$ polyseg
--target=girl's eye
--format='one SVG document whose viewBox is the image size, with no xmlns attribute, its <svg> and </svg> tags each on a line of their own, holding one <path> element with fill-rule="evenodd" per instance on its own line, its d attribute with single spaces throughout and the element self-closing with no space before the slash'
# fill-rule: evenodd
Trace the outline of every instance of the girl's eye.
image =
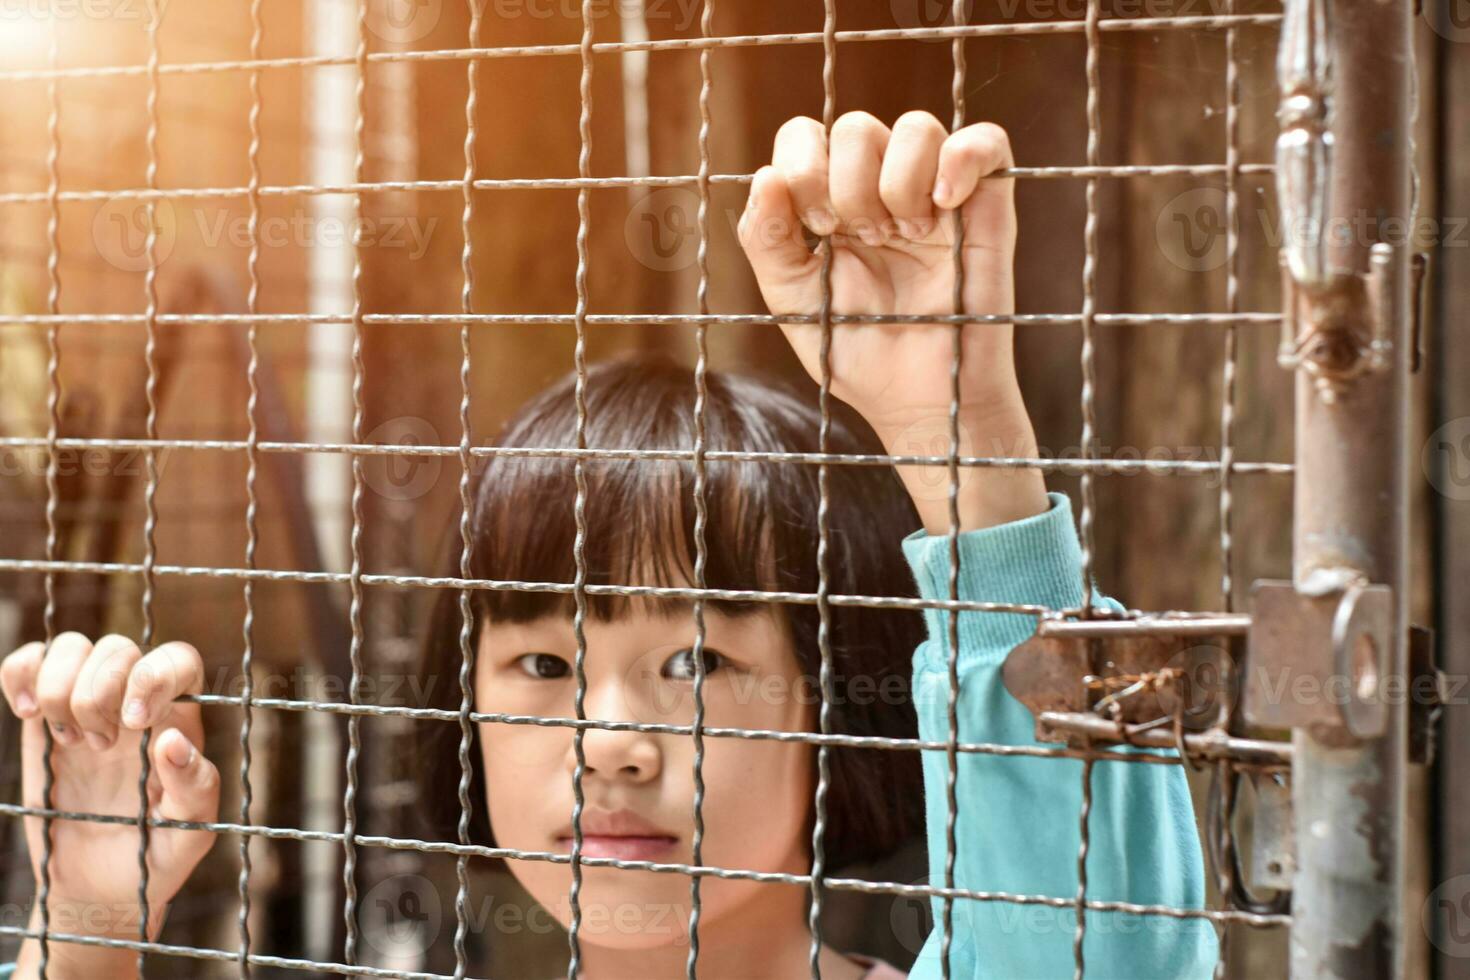
<svg viewBox="0 0 1470 980">
<path fill-rule="evenodd" d="M 548 653 L 529 653 L 517 658 L 514 662 L 528 676 L 539 679 L 557 679 L 567 676 L 571 670 L 571 666 L 562 658 Z"/>
<path fill-rule="evenodd" d="M 677 652 L 669 658 L 664 667 L 664 676 L 671 679 L 693 681 L 696 673 L 696 668 L 693 648 L 687 648 Z M 704 667 L 706 676 L 725 666 L 725 657 L 718 651 L 705 646 L 703 650 Z"/>
</svg>

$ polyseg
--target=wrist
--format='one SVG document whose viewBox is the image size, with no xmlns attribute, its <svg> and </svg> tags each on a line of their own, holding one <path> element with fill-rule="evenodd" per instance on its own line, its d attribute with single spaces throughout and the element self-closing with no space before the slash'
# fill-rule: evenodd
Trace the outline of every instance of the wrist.
<svg viewBox="0 0 1470 980">
<path fill-rule="evenodd" d="M 957 489 L 959 528 L 961 532 L 999 525 L 1043 513 L 1049 506 L 1043 474 L 1038 467 L 1007 465 L 961 465 L 956 482 L 944 464 L 910 464 L 895 467 L 914 504 L 927 534 L 946 535 L 952 523 L 951 493 Z M 970 410 L 959 417 L 959 456 L 992 459 L 1037 459 L 1037 443 L 1030 420 L 1017 394 L 1013 404 Z M 943 457 L 950 455 L 954 433 L 947 410 L 912 422 L 905 427 L 878 432 L 890 455 Z"/>
<path fill-rule="evenodd" d="M 136 954 L 133 950 L 79 943 L 51 937 L 47 943 L 47 980 L 66 980 L 99 977 L 117 978 L 123 980 L 136 976 Z M 48 903 L 50 910 L 46 930 L 52 936 L 59 934 L 110 939 L 135 940 L 140 938 L 136 919 L 129 926 L 112 911 L 97 903 L 73 902 L 54 896 Z M 39 976 L 40 956 L 40 939 L 27 938 L 21 947 L 13 980 L 26 980 Z M 42 924 L 39 906 L 33 906 L 28 927 L 33 932 L 41 932 Z"/>
</svg>

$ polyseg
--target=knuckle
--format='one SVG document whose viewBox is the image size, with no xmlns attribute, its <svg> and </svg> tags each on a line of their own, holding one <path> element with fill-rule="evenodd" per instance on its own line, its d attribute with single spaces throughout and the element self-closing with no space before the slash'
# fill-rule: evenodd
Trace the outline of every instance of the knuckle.
<svg viewBox="0 0 1470 980">
<path fill-rule="evenodd" d="M 922 110 L 910 110 L 899 117 L 895 124 L 894 132 L 897 136 L 901 130 L 908 135 L 927 135 L 931 133 L 942 133 L 946 132 L 944 125 L 930 112 Z"/>
<path fill-rule="evenodd" d="M 36 699 L 43 713 L 49 716 L 69 714 L 71 691 L 63 679 L 43 675 L 37 684 Z"/>
<path fill-rule="evenodd" d="M 796 132 L 810 129 L 815 126 L 818 127 L 821 125 L 815 118 L 805 115 L 799 115 L 790 118 L 780 127 L 780 131 L 785 132 Z"/>
<path fill-rule="evenodd" d="M 69 704 L 72 714 L 79 719 L 93 719 L 98 715 L 95 694 L 91 687 L 78 684 L 71 693 Z"/>
<path fill-rule="evenodd" d="M 833 127 L 833 138 L 852 139 L 858 139 L 874 135 L 885 127 L 875 116 L 867 112 L 859 110 L 846 113 L 836 120 Z"/>
</svg>

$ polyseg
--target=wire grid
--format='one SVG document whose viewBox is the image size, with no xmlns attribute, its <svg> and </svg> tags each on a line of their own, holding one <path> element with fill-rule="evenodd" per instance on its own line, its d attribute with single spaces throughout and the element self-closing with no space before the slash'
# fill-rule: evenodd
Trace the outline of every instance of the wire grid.
<svg viewBox="0 0 1470 980">
<path fill-rule="evenodd" d="M 59 811 L 52 806 L 51 735 L 47 728 L 44 807 L 0 805 L 0 813 L 43 818 L 40 944 L 44 976 L 50 940 L 135 950 L 141 975 L 148 953 L 236 963 L 243 978 L 257 965 L 380 977 L 440 977 L 357 965 L 356 854 L 362 846 L 456 856 L 455 979 L 467 976 L 467 862 L 471 857 L 567 862 L 572 872 L 569 977 L 578 975 L 581 867 L 600 866 L 689 875 L 691 892 L 689 976 L 697 973 L 701 878 L 707 876 L 804 886 L 811 892 L 811 973 L 817 977 L 822 900 L 826 890 L 942 898 L 941 957 L 948 978 L 954 898 L 1076 910 L 1075 976 L 1084 976 L 1083 942 L 1089 910 L 1212 921 L 1224 932 L 1231 922 L 1260 927 L 1289 925 L 1289 916 L 1223 909 L 1184 909 L 1087 898 L 1091 767 L 1099 760 L 1176 766 L 1181 760 L 1092 747 L 1019 746 L 958 741 L 958 612 L 1055 613 L 1035 605 L 958 600 L 959 467 L 1032 467 L 1081 477 L 1082 604 L 1063 614 L 1092 617 L 1093 481 L 1098 473 L 1218 474 L 1223 609 L 1232 611 L 1232 489 L 1235 474 L 1291 474 L 1290 464 L 1236 461 L 1233 443 L 1237 327 L 1279 321 L 1279 315 L 1239 310 L 1238 177 L 1273 168 L 1240 162 L 1238 28 L 1279 23 L 1279 14 L 1222 16 L 1104 19 L 1098 0 L 1090 0 L 1082 22 L 967 26 L 965 0 L 955 0 L 950 26 L 839 32 L 835 0 L 824 0 L 821 33 L 724 37 L 714 35 L 714 1 L 704 0 L 698 38 L 636 42 L 593 42 L 593 3 L 583 0 L 580 44 L 480 48 L 481 8 L 474 3 L 464 49 L 420 52 L 369 52 L 365 1 L 358 4 L 356 56 L 262 59 L 261 0 L 250 0 L 250 59 L 243 61 L 161 65 L 156 16 L 150 20 L 147 65 L 62 69 L 54 23 L 47 70 L 0 72 L 0 81 L 45 78 L 48 92 L 48 185 L 44 194 L 0 193 L 0 204 L 44 202 L 48 207 L 47 314 L 0 316 L 0 323 L 45 326 L 48 355 L 47 436 L 0 439 L 0 446 L 45 448 L 47 456 L 46 560 L 0 560 L 0 569 L 45 575 L 45 642 L 55 638 L 56 576 L 79 572 L 136 574 L 142 577 L 142 648 L 152 646 L 154 583 L 159 575 L 239 581 L 245 598 L 241 697 L 197 694 L 187 701 L 241 707 L 241 809 L 236 823 L 172 821 L 150 816 L 146 810 L 147 735 L 142 744 L 139 814 L 131 818 Z M 705 445 L 709 326 L 777 322 L 775 317 L 710 313 L 709 208 L 712 185 L 750 181 L 751 177 L 711 173 L 711 51 L 720 47 L 822 44 L 825 126 L 834 123 L 839 44 L 933 37 L 952 41 L 954 129 L 965 125 L 965 41 L 977 36 L 1079 33 L 1085 37 L 1088 135 L 1085 167 L 1011 167 L 997 176 L 1086 181 L 1082 309 L 1076 314 L 992 316 L 963 313 L 962 227 L 955 236 L 954 316 L 843 316 L 832 311 L 831 241 L 822 240 L 822 304 L 814 316 L 780 318 L 822 326 L 819 452 L 813 453 L 710 452 Z M 955 330 L 947 456 L 829 454 L 832 327 L 848 322 L 932 322 L 1078 325 L 1082 334 L 1082 459 L 961 457 L 959 435 L 960 330 Z M 462 307 L 460 315 L 368 314 L 362 302 L 361 222 L 357 231 L 351 315 L 260 313 L 261 198 L 274 195 L 348 193 L 360 210 L 364 193 L 452 190 L 463 194 Z M 1098 186 L 1102 178 L 1223 175 L 1226 182 L 1227 290 L 1223 312 L 1194 314 L 1104 314 L 1097 312 Z M 1104 323 L 1226 327 L 1220 463 L 1109 460 L 1097 458 L 1094 329 Z M 1104 167 L 1100 160 L 1099 81 L 1100 35 L 1106 31 L 1221 29 L 1226 43 L 1225 165 Z M 1075 897 L 954 889 L 957 765 L 959 753 L 1083 760 Z M 943 465 L 949 474 L 949 600 L 831 594 L 827 566 L 830 465 Z M 833 747 L 946 752 L 946 865 L 940 888 L 826 876 L 824 854 L 829 749 Z M 948 737 L 943 741 L 845 736 L 830 732 L 832 605 L 946 610 L 950 643 Z M 822 699 L 819 734 L 704 726 L 703 602 L 716 599 L 817 605 Z M 801 742 L 819 747 L 812 873 L 794 876 L 702 865 L 703 740 L 707 737 Z M 819 467 L 818 590 L 815 594 L 707 589 L 704 580 L 707 464 L 711 459 Z M 588 729 L 690 735 L 695 747 L 694 851 L 689 865 L 582 857 L 583 737 Z M 597 315 L 588 311 L 588 196 L 591 188 L 692 185 L 699 193 L 698 315 Z M 696 547 L 694 588 L 588 585 L 584 550 L 587 459 L 690 460 L 695 471 Z M 589 326 L 627 323 L 692 323 L 696 339 L 696 440 L 691 452 L 587 449 L 586 340 Z M 592 720 L 585 717 L 585 611 L 590 594 L 692 599 L 695 624 L 695 718 L 690 726 Z M 700 51 L 699 172 L 693 176 L 594 178 L 591 174 L 591 82 L 597 53 L 674 49 Z M 570 324 L 576 328 L 577 444 L 575 450 L 474 447 L 471 440 L 470 327 L 500 322 Z M 475 458 L 496 455 L 571 458 L 576 471 L 576 580 L 570 585 L 470 578 L 470 470 Z M 474 312 L 473 194 L 478 190 L 575 187 L 578 192 L 576 311 L 569 315 L 493 315 Z M 567 855 L 470 844 L 470 726 L 488 723 L 571 727 L 577 759 L 572 851 Z M 576 601 L 576 718 L 548 718 L 472 711 L 471 592 L 477 588 L 571 594 Z M 477 65 L 488 58 L 572 56 L 581 58 L 578 178 L 489 180 L 476 176 Z M 358 726 L 362 717 L 399 717 L 459 723 L 460 808 L 457 843 L 359 834 L 356 817 Z M 463 179 L 457 181 L 365 181 L 365 72 L 371 62 L 464 60 L 468 85 Z M 461 436 L 457 446 L 380 445 L 364 442 L 362 332 L 365 325 L 457 323 L 461 339 Z M 361 562 L 363 456 L 457 456 L 461 465 L 461 558 L 459 578 L 369 574 Z M 462 620 L 459 711 L 363 704 L 363 594 L 368 585 L 457 589 Z M 254 697 L 251 673 L 256 582 L 345 583 L 351 589 L 352 676 L 347 703 Z M 351 323 L 354 418 L 350 444 L 262 441 L 258 425 L 258 327 L 264 323 Z M 289 572 L 256 568 L 259 453 L 345 453 L 352 461 L 352 563 L 349 573 Z M 261 955 L 251 950 L 249 841 L 253 838 L 339 843 L 344 857 L 346 947 L 337 963 Z M 266 70 L 348 65 L 357 71 L 354 181 L 348 185 L 266 186 L 261 179 L 261 75 Z M 249 739 L 254 709 L 343 714 L 349 734 L 342 833 L 271 827 L 253 822 Z M 238 948 L 230 951 L 149 942 L 146 849 L 150 829 L 162 826 L 240 835 Z M 157 329 L 162 324 L 242 322 L 248 326 L 248 434 L 245 440 L 160 440 L 157 433 Z M 166 191 L 158 186 L 158 88 L 161 74 L 246 71 L 250 84 L 248 183 L 243 187 Z M 57 933 L 46 920 L 51 821 L 59 819 L 135 825 L 140 829 L 140 937 L 134 942 Z M 245 315 L 161 314 L 158 307 L 157 200 L 244 197 L 249 213 L 248 299 Z M 156 561 L 157 452 L 179 449 L 244 451 L 247 461 L 247 544 L 242 568 L 161 565 Z M 142 323 L 147 336 L 147 436 L 141 439 L 64 439 L 59 434 L 61 325 Z M 60 190 L 59 83 L 65 78 L 141 75 L 148 79 L 146 187 L 120 192 Z M 58 460 L 61 449 L 140 449 L 148 462 L 143 562 L 71 562 L 57 559 Z M 148 219 L 144 314 L 61 315 L 60 203 L 121 197 L 143 201 Z M 1218 761 L 1228 813 L 1231 763 Z M 1222 894 L 1229 895 L 1229 861 L 1220 868 Z M 1226 854 L 1231 846 L 1229 819 L 1221 831 Z"/>
</svg>

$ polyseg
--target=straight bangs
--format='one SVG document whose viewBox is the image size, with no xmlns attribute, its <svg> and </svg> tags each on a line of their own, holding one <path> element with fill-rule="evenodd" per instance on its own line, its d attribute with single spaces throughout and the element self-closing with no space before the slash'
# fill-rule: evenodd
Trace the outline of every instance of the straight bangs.
<svg viewBox="0 0 1470 980">
<path fill-rule="evenodd" d="M 588 585 L 693 588 L 696 581 L 696 474 L 692 459 L 585 458 L 582 555 Z M 815 561 L 811 520 L 795 502 L 816 501 L 816 467 L 741 461 L 705 460 L 705 585 L 712 589 L 739 591 L 799 591 Z M 471 565 L 474 577 L 509 582 L 570 584 L 576 580 L 577 497 L 576 462 L 569 457 L 494 456 L 487 462 L 473 516 Z M 644 360 L 635 373 L 612 362 L 590 370 L 584 395 L 588 449 L 692 452 L 696 438 L 696 394 L 688 369 L 662 360 Z M 771 405 L 772 389 L 742 393 L 742 379 L 709 373 L 705 414 L 705 450 L 809 451 L 810 412 L 797 398 Z M 575 376 L 535 398 L 501 436 L 501 447 L 556 450 L 576 446 Z M 545 616 L 573 616 L 576 605 L 572 592 L 512 588 L 476 591 L 477 614 L 502 622 L 522 622 Z M 611 622 L 636 609 L 670 617 L 693 614 L 691 599 L 644 595 L 588 594 L 588 615 Z M 730 615 L 751 614 L 773 605 L 765 601 L 706 600 L 706 606 Z"/>
</svg>

